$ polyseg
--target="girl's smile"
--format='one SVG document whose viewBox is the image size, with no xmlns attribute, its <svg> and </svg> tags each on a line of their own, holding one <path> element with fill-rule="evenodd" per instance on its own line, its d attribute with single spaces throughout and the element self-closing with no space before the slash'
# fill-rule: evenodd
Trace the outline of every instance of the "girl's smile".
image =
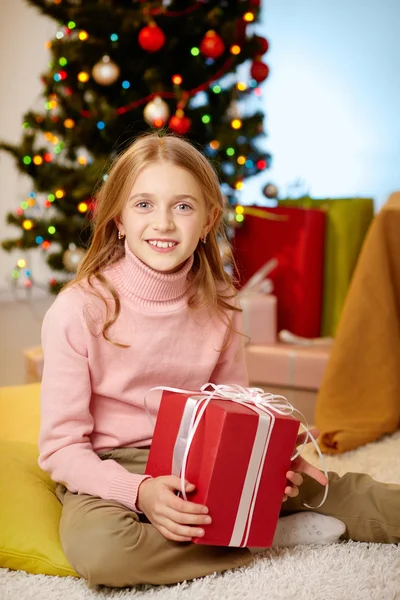
<svg viewBox="0 0 400 600">
<path fill-rule="evenodd" d="M 178 242 L 165 239 L 157 239 L 153 240 L 146 240 L 146 241 L 152 248 L 154 250 L 157 252 L 166 253 L 171 252 L 175 249 L 178 244 Z"/>
</svg>

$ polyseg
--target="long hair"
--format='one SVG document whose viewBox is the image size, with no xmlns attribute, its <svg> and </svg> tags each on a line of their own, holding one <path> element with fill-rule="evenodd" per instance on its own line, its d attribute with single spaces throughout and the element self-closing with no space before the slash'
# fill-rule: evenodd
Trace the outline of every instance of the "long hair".
<svg viewBox="0 0 400 600">
<path fill-rule="evenodd" d="M 199 242 L 194 255 L 194 260 L 190 275 L 192 293 L 188 301 L 189 307 L 195 309 L 206 306 L 224 320 L 228 319 L 227 324 L 231 328 L 231 320 L 228 315 L 230 310 L 240 310 L 230 302 L 236 294 L 231 276 L 225 271 L 218 244 L 218 236 L 222 238 L 227 248 L 229 248 L 222 223 L 224 209 L 223 200 L 217 175 L 210 163 L 193 145 L 179 137 L 172 134 L 151 133 L 140 136 L 131 145 L 115 158 L 108 173 L 95 193 L 95 208 L 92 223 L 93 228 L 90 245 L 79 266 L 76 277 L 66 285 L 89 283 L 90 290 L 104 302 L 106 309 L 106 316 L 102 329 L 102 334 L 106 340 L 119 346 L 124 346 L 109 339 L 107 332 L 120 313 L 120 300 L 117 292 L 103 273 L 105 269 L 122 258 L 125 254 L 124 241 L 118 239 L 115 219 L 121 214 L 136 179 L 141 171 L 155 162 L 165 161 L 185 169 L 195 178 L 202 191 L 207 210 L 216 209 L 217 216 L 208 234 L 206 244 Z M 95 284 L 96 282 L 110 292 L 113 300 L 113 309 L 111 313 L 109 303 Z"/>
</svg>

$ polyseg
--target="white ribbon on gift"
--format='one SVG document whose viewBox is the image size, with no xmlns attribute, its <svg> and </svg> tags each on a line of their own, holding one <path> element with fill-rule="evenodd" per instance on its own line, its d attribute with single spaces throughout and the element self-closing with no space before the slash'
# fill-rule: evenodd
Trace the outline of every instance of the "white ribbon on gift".
<svg viewBox="0 0 400 600">
<path fill-rule="evenodd" d="M 265 263 L 261 268 L 256 271 L 253 275 L 242 288 L 238 295 L 239 297 L 248 293 L 271 293 L 273 289 L 273 285 L 271 281 L 267 277 L 278 265 L 278 261 L 276 258 L 272 258 Z"/>
<path fill-rule="evenodd" d="M 279 341 L 290 344 L 307 347 L 331 347 L 333 344 L 333 338 L 329 337 L 308 338 L 296 335 L 291 332 L 287 330 L 281 330 L 278 335 Z"/>
<path fill-rule="evenodd" d="M 246 546 L 249 534 L 258 491 L 268 447 L 275 421 L 274 412 L 283 415 L 292 415 L 296 413 L 301 416 L 300 422 L 307 434 L 304 442 L 295 455 L 291 457 L 291 461 L 298 457 L 310 438 L 318 454 L 326 477 L 327 471 L 324 459 L 316 441 L 310 432 L 304 415 L 290 404 L 284 396 L 274 395 L 259 388 L 246 388 L 235 384 L 229 385 L 216 385 L 212 383 L 207 383 L 197 392 L 176 388 L 160 386 L 152 388 L 148 391 L 162 390 L 189 395 L 189 399 L 186 403 L 175 445 L 173 455 L 172 474 L 180 475 L 182 497 L 187 500 L 185 488 L 187 461 L 192 442 L 199 424 L 208 405 L 213 399 L 228 400 L 248 407 L 260 416 L 252 450 L 231 539 L 229 545 L 234 546 Z M 321 507 L 326 500 L 329 485 L 326 485 L 323 498 L 319 505 L 313 507 L 305 503 L 303 505 L 311 509 Z M 148 409 L 145 395 L 144 402 L 144 408 L 154 428 L 155 423 Z M 212 387 L 212 391 L 207 391 L 208 387 Z"/>
</svg>

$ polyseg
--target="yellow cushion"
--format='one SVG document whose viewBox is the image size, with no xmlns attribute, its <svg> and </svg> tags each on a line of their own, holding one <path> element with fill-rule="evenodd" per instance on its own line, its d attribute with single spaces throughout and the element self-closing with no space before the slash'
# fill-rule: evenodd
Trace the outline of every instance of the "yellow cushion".
<svg viewBox="0 0 400 600">
<path fill-rule="evenodd" d="M 55 485 L 47 474 L 40 469 L 37 463 L 38 455 L 37 440 L 39 428 L 39 401 L 40 383 L 31 385 L 0 388 L 0 567 L 26 571 L 31 573 L 64 576 L 78 576 L 65 557 L 60 543 L 58 530 L 61 513 L 61 505 L 55 495 Z"/>
<path fill-rule="evenodd" d="M 40 424 L 40 383 L 35 383 L 19 386 L 0 387 L 0 440 L 11 440 L 29 442 L 33 444 L 37 444 Z"/>
</svg>

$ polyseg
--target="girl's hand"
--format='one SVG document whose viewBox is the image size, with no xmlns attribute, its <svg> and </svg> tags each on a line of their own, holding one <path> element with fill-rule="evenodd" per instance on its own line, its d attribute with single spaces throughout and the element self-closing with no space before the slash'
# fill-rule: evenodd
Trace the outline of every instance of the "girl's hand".
<svg viewBox="0 0 400 600">
<path fill-rule="evenodd" d="M 299 493 L 299 487 L 303 482 L 303 478 L 299 473 L 304 473 L 308 475 L 324 486 L 328 484 L 328 480 L 322 471 L 312 465 L 300 455 L 292 461 L 292 470 L 288 471 L 286 475 L 287 479 L 291 482 L 285 489 L 283 500 L 284 503 L 289 497 L 296 497 Z M 303 444 L 306 438 L 307 434 L 306 432 L 299 434 L 296 442 L 296 446 Z M 319 432 L 316 428 L 309 431 L 315 439 L 319 436 Z"/>
<path fill-rule="evenodd" d="M 167 539 L 179 542 L 186 542 L 191 541 L 192 537 L 200 537 L 205 534 L 200 525 L 212 523 L 208 513 L 208 507 L 190 502 L 176 496 L 175 491 L 181 489 L 181 479 L 173 475 L 144 479 L 138 488 L 137 507 L 144 513 L 155 528 Z M 186 482 L 185 493 L 193 492 L 195 488 L 194 484 Z"/>
</svg>

